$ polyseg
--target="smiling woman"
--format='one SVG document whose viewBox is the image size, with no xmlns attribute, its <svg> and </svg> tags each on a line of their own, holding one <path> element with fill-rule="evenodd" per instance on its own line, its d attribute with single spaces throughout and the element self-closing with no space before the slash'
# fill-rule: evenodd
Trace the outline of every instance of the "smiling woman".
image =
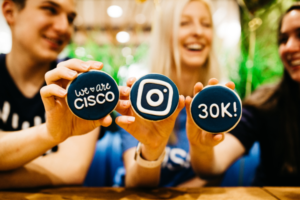
<svg viewBox="0 0 300 200">
<path fill-rule="evenodd" d="M 202 0 L 191 1 L 187 0 L 180 1 L 166 1 L 162 3 L 162 7 L 156 12 L 151 42 L 150 63 L 151 71 L 155 73 L 160 73 L 170 77 L 177 85 L 181 94 L 192 96 L 194 84 L 198 81 L 206 84 L 211 77 L 219 78 L 219 69 L 216 57 L 213 49 L 214 31 L 210 5 L 208 1 Z"/>
<path fill-rule="evenodd" d="M 198 148 L 198 158 L 192 161 L 195 168 L 198 174 L 215 175 L 220 175 L 237 159 L 245 153 L 248 153 L 255 141 L 260 142 L 261 153 L 260 157 L 261 161 L 252 184 L 256 186 L 300 186 L 300 128 L 299 124 L 300 118 L 300 104 L 300 95 L 299 91 L 300 85 L 300 3 L 295 3 L 285 12 L 280 21 L 278 29 L 278 38 L 279 52 L 284 68 L 284 75 L 279 83 L 274 86 L 267 86 L 260 88 L 249 97 L 245 99 L 243 107 L 243 114 L 240 122 L 235 128 L 228 133 L 224 139 L 218 146 L 206 145 L 207 141 L 202 142 Z"/>
<path fill-rule="evenodd" d="M 210 4 L 205 0 L 173 0 L 171 1 L 164 1 L 161 6 L 157 11 L 153 28 L 151 45 L 150 64 L 151 72 L 165 75 L 173 81 L 179 89 L 179 93 L 185 96 L 191 96 L 200 91 L 203 86 L 200 82 L 206 84 L 211 77 L 218 78 L 218 66 L 213 51 L 213 25 Z M 207 182 L 197 177 L 194 172 L 191 165 L 191 159 L 193 159 L 189 153 L 192 146 L 193 139 L 189 138 L 189 134 L 198 129 L 192 121 L 192 119 L 187 117 L 187 112 L 184 108 L 184 97 L 180 96 L 177 108 L 173 114 L 167 118 L 159 121 L 152 122 L 143 119 L 130 110 L 124 114 L 135 116 L 135 122 L 128 127 L 125 116 L 118 117 L 116 121 L 123 129 L 121 130 L 123 154 L 124 162 L 126 170 L 125 185 L 131 187 L 175 186 L 188 187 L 198 187 L 207 184 Z M 210 84 L 215 84 L 218 82 L 214 79 Z M 191 101 L 191 97 L 187 97 L 187 100 Z M 140 142 L 137 148 L 135 148 L 138 142 Z M 132 84 L 132 80 L 127 83 Z M 139 84 L 139 80 L 134 84 Z"/>
</svg>

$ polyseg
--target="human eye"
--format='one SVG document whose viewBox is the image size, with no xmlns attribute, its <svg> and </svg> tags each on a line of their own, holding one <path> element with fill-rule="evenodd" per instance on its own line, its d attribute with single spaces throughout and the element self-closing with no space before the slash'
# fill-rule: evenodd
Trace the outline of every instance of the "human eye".
<svg viewBox="0 0 300 200">
<path fill-rule="evenodd" d="M 181 21 L 180 25 L 183 26 L 185 26 L 189 24 L 189 21 L 188 20 L 185 20 Z"/>
<path fill-rule="evenodd" d="M 286 35 L 282 34 L 279 36 L 279 40 L 278 43 L 281 44 L 285 44 L 287 42 L 288 38 Z"/>
<path fill-rule="evenodd" d="M 52 14 L 57 14 L 58 12 L 56 8 L 51 6 L 43 6 L 42 9 Z"/>
<path fill-rule="evenodd" d="M 297 37 L 300 41 L 300 31 L 298 31 L 297 36 Z"/>
<path fill-rule="evenodd" d="M 70 24 L 74 24 L 73 23 L 75 19 L 75 16 L 71 15 L 73 16 L 68 16 L 68 21 Z"/>
<path fill-rule="evenodd" d="M 209 28 L 212 26 L 210 22 L 205 20 L 201 22 L 202 26 Z"/>
</svg>

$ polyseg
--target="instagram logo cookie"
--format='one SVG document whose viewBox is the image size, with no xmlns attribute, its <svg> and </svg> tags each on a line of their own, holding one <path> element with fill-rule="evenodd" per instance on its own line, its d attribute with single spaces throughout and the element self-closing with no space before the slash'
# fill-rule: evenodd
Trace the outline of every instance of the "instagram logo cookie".
<svg viewBox="0 0 300 200">
<path fill-rule="evenodd" d="M 218 133 L 227 132 L 233 129 L 237 125 L 241 118 L 242 114 L 242 108 L 241 101 L 238 95 L 232 90 L 224 86 L 218 85 L 212 86 L 207 86 L 193 98 L 191 105 L 191 112 L 193 120 L 200 128 L 208 132 L 213 133 Z"/>
<path fill-rule="evenodd" d="M 163 75 L 157 74 L 148 74 L 135 82 L 131 89 L 130 98 L 133 110 L 140 116 L 145 119 L 153 121 L 157 121 L 165 119 L 174 113 L 178 105 L 179 101 L 179 93 L 177 88 L 175 84 L 167 77 Z"/>
<path fill-rule="evenodd" d="M 74 114 L 80 118 L 88 120 L 95 120 L 100 119 L 111 113 L 117 105 L 119 98 L 119 91 L 118 86 L 114 79 L 109 75 L 101 71 L 91 70 L 91 71 L 84 73 L 79 74 L 77 78 L 70 83 L 67 88 L 68 93 L 66 97 L 66 101 L 70 109 Z"/>
</svg>

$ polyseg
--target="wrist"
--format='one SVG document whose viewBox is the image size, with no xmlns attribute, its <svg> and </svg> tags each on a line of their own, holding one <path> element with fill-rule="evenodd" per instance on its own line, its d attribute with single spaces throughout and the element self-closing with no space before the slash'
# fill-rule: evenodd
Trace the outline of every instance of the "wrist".
<svg viewBox="0 0 300 200">
<path fill-rule="evenodd" d="M 199 153 L 203 153 L 212 151 L 214 148 L 214 146 L 209 146 L 194 142 L 189 142 L 190 144 L 191 151 L 194 150 Z"/>
<path fill-rule="evenodd" d="M 167 143 L 162 143 L 161 145 L 157 146 L 156 147 L 156 148 L 151 147 L 143 144 L 141 144 L 141 157 L 145 159 L 146 160 L 150 161 L 154 161 L 158 159 L 165 150 L 166 144 Z"/>
<path fill-rule="evenodd" d="M 40 130 L 38 130 L 40 134 L 39 134 L 42 141 L 49 143 L 53 146 L 57 145 L 63 141 L 61 141 L 57 140 L 50 132 L 48 128 L 46 123 L 43 124 L 37 127 Z"/>
<path fill-rule="evenodd" d="M 165 155 L 165 148 L 159 157 L 155 160 L 147 160 L 141 156 L 141 151 L 142 143 L 138 143 L 135 154 L 134 159 L 139 166 L 146 168 L 155 168 L 160 167 L 163 161 L 164 161 Z"/>
</svg>

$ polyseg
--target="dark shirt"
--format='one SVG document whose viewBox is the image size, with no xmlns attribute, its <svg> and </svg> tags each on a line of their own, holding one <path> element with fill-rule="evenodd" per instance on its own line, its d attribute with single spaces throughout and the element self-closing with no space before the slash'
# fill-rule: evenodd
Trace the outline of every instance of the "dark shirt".
<svg viewBox="0 0 300 200">
<path fill-rule="evenodd" d="M 257 170 L 253 185 L 258 186 L 300 186 L 300 177 L 296 175 L 289 175 L 285 173 L 282 173 L 283 168 L 283 164 L 282 160 L 284 152 L 282 148 L 283 137 L 280 125 L 280 117 L 276 113 L 268 114 L 261 114 L 256 110 L 252 108 L 243 108 L 243 114 L 240 122 L 230 133 L 232 134 L 242 143 L 246 150 L 246 154 L 250 149 L 256 140 L 259 142 L 261 151 L 260 158 L 261 162 Z"/>
<path fill-rule="evenodd" d="M 0 130 L 5 131 L 16 131 L 39 125 L 45 122 L 45 111 L 43 103 L 39 91 L 33 98 L 28 98 L 23 95 L 16 85 L 9 73 L 7 69 L 6 62 L 6 54 L 0 54 L 0 94 Z M 53 62 L 51 65 L 51 69 L 55 68 L 58 62 Z M 56 151 L 58 147 L 56 147 L 51 150 Z"/>
</svg>

